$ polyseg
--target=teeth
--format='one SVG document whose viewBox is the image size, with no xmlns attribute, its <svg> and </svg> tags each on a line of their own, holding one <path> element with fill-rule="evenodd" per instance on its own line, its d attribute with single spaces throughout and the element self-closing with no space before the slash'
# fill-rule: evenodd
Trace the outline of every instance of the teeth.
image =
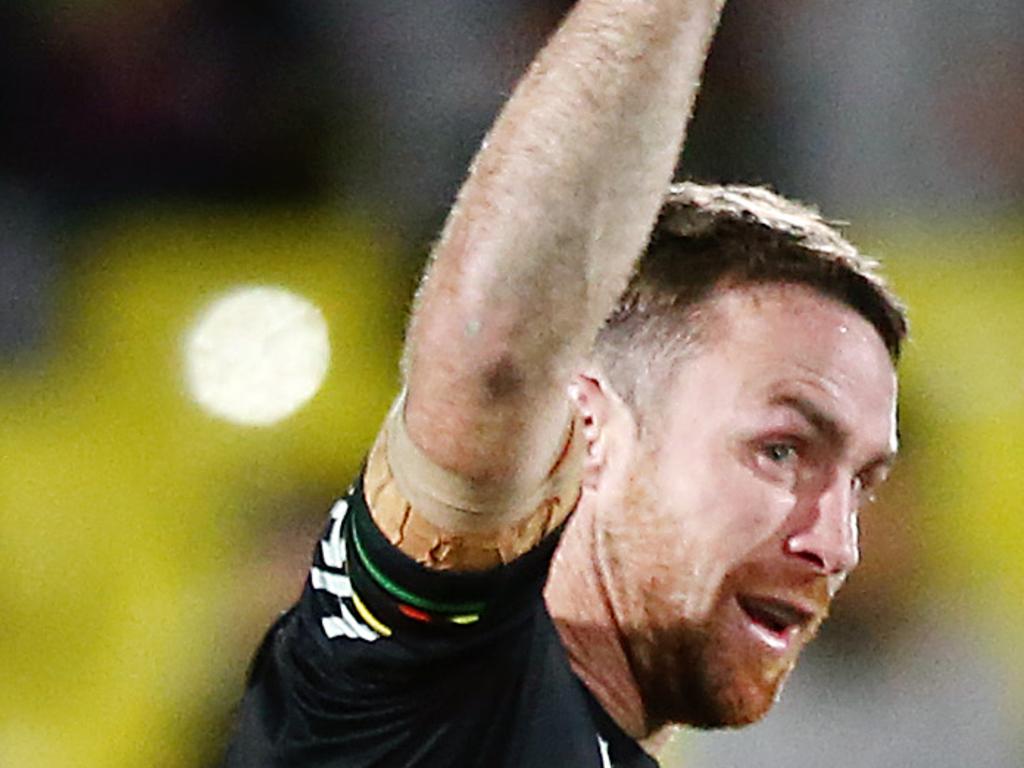
<svg viewBox="0 0 1024 768">
<path fill-rule="evenodd" d="M 788 644 L 787 640 L 769 631 L 755 623 L 752 625 L 754 631 L 766 645 L 776 650 L 785 650 Z"/>
</svg>

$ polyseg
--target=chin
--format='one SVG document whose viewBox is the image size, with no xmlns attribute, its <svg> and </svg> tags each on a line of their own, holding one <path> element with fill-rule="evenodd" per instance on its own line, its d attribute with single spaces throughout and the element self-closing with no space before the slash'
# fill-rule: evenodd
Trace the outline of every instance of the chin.
<svg viewBox="0 0 1024 768">
<path fill-rule="evenodd" d="M 756 685 L 733 681 L 706 695 L 699 706 L 693 708 L 692 727 L 704 729 L 738 728 L 758 722 L 766 716 L 781 694 L 784 680 L 779 680 L 773 684 L 763 683 Z"/>
<path fill-rule="evenodd" d="M 797 653 L 793 652 L 781 657 L 750 653 L 746 647 L 737 647 L 726 638 L 701 633 L 687 638 L 688 642 L 676 646 L 679 651 L 671 663 L 657 665 L 646 678 L 645 697 L 650 723 L 658 725 L 678 724 L 701 729 L 737 728 L 761 721 L 778 700 L 789 674 L 795 665 Z"/>
<path fill-rule="evenodd" d="M 789 669 L 774 671 L 770 674 L 729 674 L 724 670 L 704 667 L 706 673 L 693 680 L 686 695 L 672 703 L 672 713 L 664 713 L 670 721 L 700 729 L 738 728 L 755 723 L 764 718 L 779 698 Z"/>
</svg>

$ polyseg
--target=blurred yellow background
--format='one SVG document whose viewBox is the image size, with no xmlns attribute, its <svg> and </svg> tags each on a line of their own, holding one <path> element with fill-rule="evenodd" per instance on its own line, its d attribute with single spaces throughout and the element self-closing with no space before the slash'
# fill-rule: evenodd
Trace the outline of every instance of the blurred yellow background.
<svg viewBox="0 0 1024 768">
<path fill-rule="evenodd" d="M 401 336 L 417 275 L 475 148 L 513 82 L 572 0 L 418 0 L 414 3 L 240 3 L 229 0 L 7 3 L 0 6 L 0 511 L 0 764 L 4 768 L 117 768 L 217 766 L 250 658 L 265 628 L 301 588 L 316 531 L 357 468 L 397 387 Z M 903 458 L 882 500 L 864 514 L 864 560 L 782 702 L 737 758 L 713 751 L 732 736 L 682 734 L 669 751 L 665 766 L 764 767 L 792 741 L 798 756 L 782 765 L 910 766 L 897 749 L 906 749 L 931 768 L 1017 768 L 1024 760 L 1024 236 L 1024 3 L 992 0 L 969 6 L 955 0 L 733 1 L 727 5 L 681 166 L 686 177 L 764 183 L 854 221 L 852 240 L 885 259 L 897 290 L 909 304 L 913 331 L 902 367 Z M 198 321 L 217 299 L 254 285 L 284 289 L 316 306 L 330 330 L 330 366 L 314 397 L 287 418 L 264 428 L 234 424 L 197 403 L 187 383 L 186 348 Z M 962 759 L 951 747 L 973 735 L 994 747 L 988 759 Z M 825 727 L 809 719 L 836 706 Z M 820 741 L 833 752 L 813 758 Z"/>
<path fill-rule="evenodd" d="M 385 268 L 388 253 L 363 225 L 321 212 L 269 215 L 136 211 L 99 226 L 77 245 L 98 255 L 63 286 L 60 340 L 56 352 L 39 366 L 0 375 L 1 584 L 0 601 L 7 630 L 0 635 L 0 764 L 14 766 L 196 765 L 199 751 L 218 740 L 209 723 L 221 723 L 259 630 L 284 603 L 268 604 L 266 595 L 294 595 L 302 582 L 275 583 L 272 559 L 261 555 L 259 542 L 296 517 L 284 508 L 289 498 L 309 493 L 324 506 L 352 477 L 395 390 L 404 300 Z M 184 383 L 185 336 L 205 305 L 236 286 L 283 286 L 315 303 L 329 320 L 333 363 L 317 397 L 287 422 L 267 428 L 238 427 L 208 415 L 189 399 Z"/>
<path fill-rule="evenodd" d="M 68 278 L 61 291 L 62 317 L 58 351 L 37 366 L 0 375 L 1 603 L 6 629 L 0 637 L 0 762 L 6 766 L 192 766 L 215 759 L 261 629 L 298 593 L 314 532 L 329 503 L 355 472 L 397 387 L 397 358 L 410 281 L 386 274 L 387 247 L 362 223 L 318 211 L 263 214 L 143 212 L 123 213 L 84 235 L 77 246 L 98 256 Z M 1024 568 L 1019 554 L 1024 535 L 1024 470 L 1020 453 L 1024 416 L 1024 239 L 1017 222 L 987 222 L 940 231 L 915 231 L 912 226 L 861 237 L 871 251 L 888 253 L 891 276 L 910 306 L 915 330 L 903 364 L 904 412 L 914 412 L 913 431 L 902 436 L 923 479 L 914 526 L 926 556 L 912 583 L 919 599 L 936 602 L 967 625 L 981 648 L 1007 670 L 1007 712 L 1024 711 L 1019 647 L 1024 640 Z M 199 313 L 212 299 L 239 285 L 281 285 L 317 304 L 329 322 L 332 351 L 331 369 L 316 398 L 290 419 L 269 428 L 242 427 L 206 414 L 184 389 L 184 339 Z"/>
</svg>

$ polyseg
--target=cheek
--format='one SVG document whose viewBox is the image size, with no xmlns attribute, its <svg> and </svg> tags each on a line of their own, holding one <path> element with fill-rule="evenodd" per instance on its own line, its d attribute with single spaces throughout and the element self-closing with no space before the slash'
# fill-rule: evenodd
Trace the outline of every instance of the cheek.
<svg viewBox="0 0 1024 768">
<path fill-rule="evenodd" d="M 643 545 L 636 541 L 636 548 L 646 547 L 647 556 L 657 552 L 657 561 L 673 563 L 674 569 L 657 568 L 658 586 L 675 595 L 680 608 L 689 618 L 700 620 L 712 611 L 722 584 L 728 573 L 745 562 L 756 551 L 762 551 L 766 542 L 778 537 L 796 502 L 791 493 L 763 481 L 731 456 L 715 456 L 712 461 L 690 465 L 677 471 L 659 471 L 653 493 L 658 503 L 646 518 L 642 533 Z"/>
<path fill-rule="evenodd" d="M 734 543 L 733 550 L 742 558 L 769 540 L 778 536 L 795 508 L 796 498 L 792 491 L 764 481 L 753 472 L 742 466 L 737 466 L 721 489 L 720 534 L 722 538 Z"/>
<path fill-rule="evenodd" d="M 760 479 L 727 450 L 697 450 L 693 444 L 673 454 L 642 452 L 617 484 L 615 511 L 606 519 L 604 550 L 607 568 L 618 577 L 622 603 L 631 605 L 630 614 L 648 624 L 666 620 L 676 621 L 681 615 L 698 622 L 712 612 L 726 576 L 778 533 L 792 508 L 792 496 Z"/>
<path fill-rule="evenodd" d="M 696 557 L 700 544 L 689 535 L 688 516 L 681 513 L 678 506 L 680 499 L 672 497 L 659 483 L 652 465 L 648 464 L 646 473 L 641 466 L 626 482 L 621 504 L 605 516 L 601 527 L 601 554 L 606 575 L 610 578 L 620 619 L 634 632 L 647 632 L 659 625 L 676 623 L 696 585 L 705 580 L 702 563 Z"/>
<path fill-rule="evenodd" d="M 726 450 L 708 453 L 709 459 L 705 462 L 667 470 L 661 466 L 658 476 L 659 495 L 666 500 L 666 508 L 675 519 L 685 538 L 715 559 L 731 562 L 741 560 L 750 552 L 777 534 L 794 508 L 795 498 L 791 492 L 765 481 Z"/>
</svg>

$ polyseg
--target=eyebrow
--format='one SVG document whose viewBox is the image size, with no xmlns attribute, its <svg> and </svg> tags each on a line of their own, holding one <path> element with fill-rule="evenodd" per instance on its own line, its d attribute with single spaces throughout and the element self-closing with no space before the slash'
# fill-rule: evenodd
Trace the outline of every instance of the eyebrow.
<svg viewBox="0 0 1024 768">
<path fill-rule="evenodd" d="M 804 397 L 786 394 L 779 394 L 770 400 L 771 404 L 790 408 L 800 414 L 817 431 L 825 436 L 827 440 L 837 447 L 841 447 L 848 443 L 850 438 L 850 432 L 835 418 L 809 399 Z M 878 467 L 891 467 L 896 459 L 897 455 L 896 451 L 886 450 L 877 454 L 864 465 L 864 469 L 872 469 Z"/>
</svg>

